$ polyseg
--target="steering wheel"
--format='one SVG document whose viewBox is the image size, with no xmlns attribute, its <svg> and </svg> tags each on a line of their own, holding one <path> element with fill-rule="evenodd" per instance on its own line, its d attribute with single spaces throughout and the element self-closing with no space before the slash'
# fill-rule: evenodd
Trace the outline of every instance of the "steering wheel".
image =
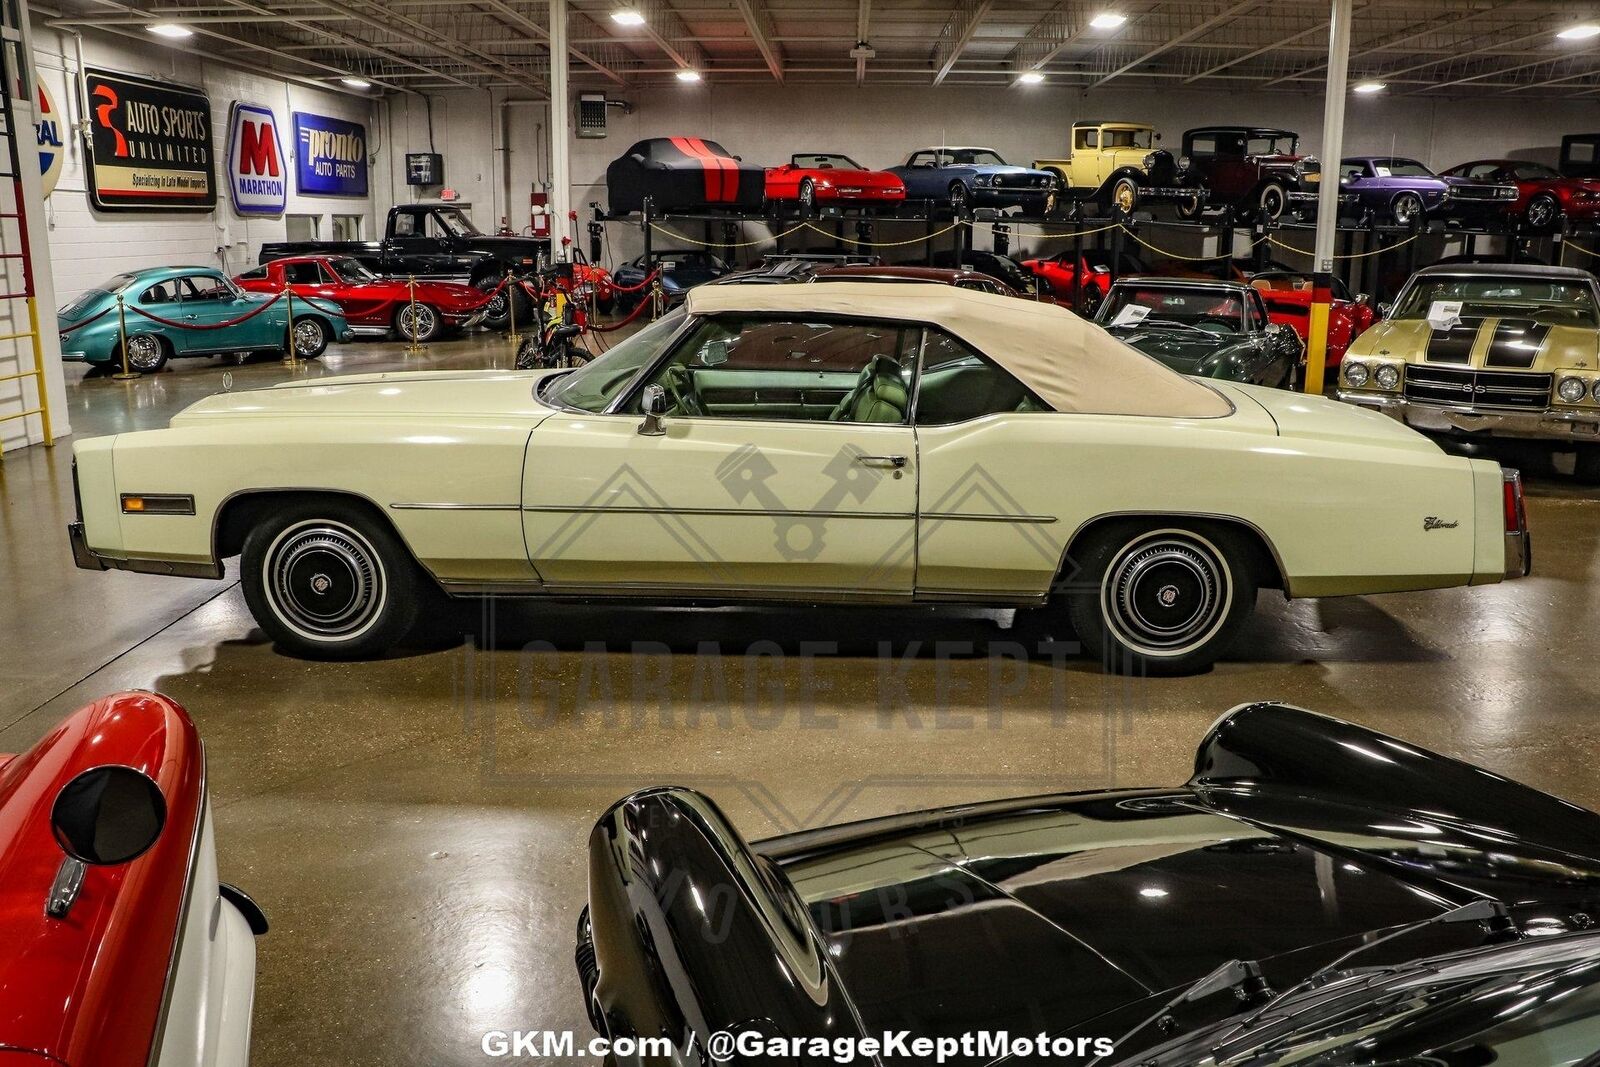
<svg viewBox="0 0 1600 1067">
<path fill-rule="evenodd" d="M 704 416 L 708 413 L 691 372 L 681 364 L 669 367 L 663 381 L 664 387 L 671 398 L 677 414 L 681 416 Z"/>
<path fill-rule="evenodd" d="M 1219 315 L 1202 315 L 1196 317 L 1190 324 L 1199 327 L 1203 327 L 1209 324 L 1224 327 L 1230 332 L 1239 332 L 1240 325 L 1237 320 Z"/>
</svg>

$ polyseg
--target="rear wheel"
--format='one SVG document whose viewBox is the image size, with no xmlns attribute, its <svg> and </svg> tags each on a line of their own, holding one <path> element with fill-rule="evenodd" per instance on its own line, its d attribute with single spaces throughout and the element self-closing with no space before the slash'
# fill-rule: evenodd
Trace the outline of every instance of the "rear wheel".
<svg viewBox="0 0 1600 1067">
<path fill-rule="evenodd" d="M 293 328 L 294 353 L 299 359 L 312 360 L 318 358 L 325 352 L 330 340 L 330 330 L 323 320 L 314 317 L 296 318 Z"/>
<path fill-rule="evenodd" d="M 416 621 L 423 579 L 414 561 L 394 533 L 356 504 L 332 500 L 301 502 L 273 514 L 247 534 L 241 556 L 241 584 L 252 615 L 277 645 L 295 654 L 315 658 L 357 658 L 380 653 L 404 638 Z"/>
<path fill-rule="evenodd" d="M 442 318 L 436 309 L 424 303 L 413 304 L 408 302 L 401 305 L 396 312 L 394 319 L 394 327 L 397 334 L 403 339 L 420 343 L 424 343 L 434 340 L 443 328 Z"/>
<path fill-rule="evenodd" d="M 1168 523 L 1152 524 L 1118 523 L 1091 534 L 1077 553 L 1080 585 L 1067 593 L 1068 618 L 1086 648 L 1110 670 L 1125 674 L 1172 675 L 1195 673 L 1210 667 L 1225 649 L 1254 605 L 1256 590 L 1249 551 L 1232 532 L 1209 524 Z"/>
<path fill-rule="evenodd" d="M 949 190 L 949 203 L 953 215 L 960 217 L 967 215 L 970 203 L 970 192 L 965 184 L 959 181 L 951 183 Z"/>
<path fill-rule="evenodd" d="M 160 336 L 149 334 L 137 334 L 126 337 L 127 361 L 130 369 L 141 374 L 153 374 L 162 369 L 170 355 L 166 342 Z"/>
</svg>

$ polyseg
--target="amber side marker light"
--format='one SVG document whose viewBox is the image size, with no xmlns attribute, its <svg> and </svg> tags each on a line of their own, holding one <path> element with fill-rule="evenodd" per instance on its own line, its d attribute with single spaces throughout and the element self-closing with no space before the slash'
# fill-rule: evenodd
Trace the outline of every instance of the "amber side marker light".
<svg viewBox="0 0 1600 1067">
<path fill-rule="evenodd" d="M 195 504 L 193 495 L 165 494 L 122 494 L 120 498 L 122 513 L 130 514 L 195 515 Z"/>
</svg>

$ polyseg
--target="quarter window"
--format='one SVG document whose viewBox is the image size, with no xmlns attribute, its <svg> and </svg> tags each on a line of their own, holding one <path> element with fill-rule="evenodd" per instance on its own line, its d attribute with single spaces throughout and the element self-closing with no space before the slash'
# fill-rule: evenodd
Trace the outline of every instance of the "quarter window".
<svg viewBox="0 0 1600 1067">
<path fill-rule="evenodd" d="M 1050 410 L 1049 406 L 1007 371 L 963 342 L 940 330 L 928 329 L 923 351 L 923 371 L 916 402 L 916 423 L 923 426 L 950 425 L 997 413 Z"/>
</svg>

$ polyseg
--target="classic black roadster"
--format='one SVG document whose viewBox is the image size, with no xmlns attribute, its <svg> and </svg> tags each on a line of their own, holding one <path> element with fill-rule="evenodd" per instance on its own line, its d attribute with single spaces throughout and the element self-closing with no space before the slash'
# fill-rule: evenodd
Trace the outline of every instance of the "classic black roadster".
<svg viewBox="0 0 1600 1067">
<path fill-rule="evenodd" d="M 898 1032 L 934 1040 L 997 1032 L 1071 1042 L 1081 1067 L 1268 1064 L 1595 1067 L 1600 1042 L 1600 816 L 1507 779 L 1363 728 L 1288 706 L 1262 703 L 1235 708 L 1206 733 L 1185 786 L 1033 797 L 906 814 L 746 843 L 710 799 L 687 789 L 651 789 L 623 799 L 602 817 L 589 839 L 590 904 L 579 921 L 577 963 L 593 1026 L 607 1038 L 668 1038 L 675 1063 L 834 1063 L 839 1042 Z M 947 1063 L 996 1063 L 995 1049 L 956 1042 Z M 858 1063 L 933 1062 L 888 1049 Z M 775 1061 L 763 1053 L 781 1040 L 799 1051 Z M 618 1063 L 663 1063 L 667 1058 L 617 1054 Z M 1064 1061 L 1017 1054 L 1007 1064 Z"/>
</svg>

